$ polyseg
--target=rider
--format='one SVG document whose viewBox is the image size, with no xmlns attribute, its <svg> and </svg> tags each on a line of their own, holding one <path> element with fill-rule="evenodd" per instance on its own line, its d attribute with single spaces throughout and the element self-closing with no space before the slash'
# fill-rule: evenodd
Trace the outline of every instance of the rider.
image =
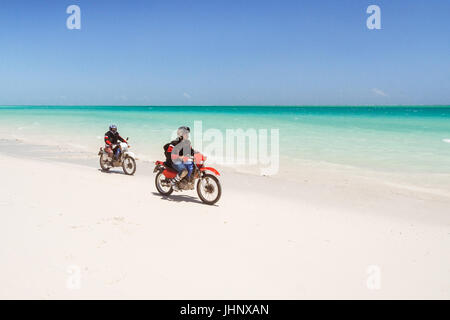
<svg viewBox="0 0 450 320">
<path fill-rule="evenodd" d="M 113 124 L 109 126 L 109 131 L 105 133 L 105 137 L 104 138 L 106 145 L 105 150 L 111 157 L 114 152 L 114 160 L 118 160 L 121 151 L 119 146 L 118 145 L 118 141 L 124 142 L 128 144 L 127 141 L 120 136 L 117 130 L 117 126 Z"/>
<path fill-rule="evenodd" d="M 172 185 L 178 182 L 187 176 L 189 179 L 193 170 L 193 164 L 191 160 L 190 162 L 189 156 L 193 156 L 197 152 L 192 148 L 191 143 L 189 139 L 190 127 L 183 126 L 177 129 L 177 138 L 171 142 L 166 144 L 164 148 L 166 159 L 166 164 L 174 168 L 178 173 L 176 177 L 172 181 Z"/>
</svg>

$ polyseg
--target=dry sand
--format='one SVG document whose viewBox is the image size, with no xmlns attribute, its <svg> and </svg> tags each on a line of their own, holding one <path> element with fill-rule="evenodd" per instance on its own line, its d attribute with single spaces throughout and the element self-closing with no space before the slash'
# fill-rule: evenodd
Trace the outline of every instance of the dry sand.
<svg viewBox="0 0 450 320">
<path fill-rule="evenodd" d="M 188 299 L 226 299 L 381 298 L 450 298 L 450 193 L 446 190 L 435 190 L 385 182 L 380 178 L 340 172 L 328 168 L 299 171 L 298 177 L 289 181 L 280 178 L 260 177 L 225 171 L 222 177 L 223 195 L 217 206 L 208 206 L 201 203 L 195 192 L 177 194 L 165 199 L 156 193 L 151 164 L 139 162 L 136 176 L 126 176 L 120 173 L 103 173 L 93 166 L 0 154 L 1 180 L 0 188 L 1 240 L 0 298 L 54 299 L 107 298 Z"/>
</svg>

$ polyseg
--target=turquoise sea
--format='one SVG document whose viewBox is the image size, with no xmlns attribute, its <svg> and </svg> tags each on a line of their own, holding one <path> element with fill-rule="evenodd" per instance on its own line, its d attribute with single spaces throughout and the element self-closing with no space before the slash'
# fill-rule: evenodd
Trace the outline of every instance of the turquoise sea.
<svg viewBox="0 0 450 320">
<path fill-rule="evenodd" d="M 129 137 L 134 151 L 144 158 L 152 159 L 162 157 L 162 145 L 169 141 L 174 130 L 181 125 L 194 126 L 194 121 L 202 121 L 203 130 L 214 128 L 223 132 L 227 129 L 279 129 L 280 137 L 280 156 L 283 165 L 294 164 L 298 161 L 324 162 L 393 172 L 450 173 L 450 106 L 354 107 L 252 107 L 242 106 L 224 107 L 220 106 L 202 107 L 175 107 L 141 106 L 137 107 L 77 106 L 0 106 L 0 139 L 22 139 L 27 142 L 34 143 L 55 144 L 68 148 L 85 152 L 93 152 L 103 145 L 102 138 L 110 123 L 116 123 L 122 136 Z"/>
</svg>

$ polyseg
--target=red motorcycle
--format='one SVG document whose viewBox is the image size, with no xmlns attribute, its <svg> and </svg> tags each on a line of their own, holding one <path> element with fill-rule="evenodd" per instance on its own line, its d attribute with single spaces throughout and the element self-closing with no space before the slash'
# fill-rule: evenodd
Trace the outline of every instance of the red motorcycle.
<svg viewBox="0 0 450 320">
<path fill-rule="evenodd" d="M 205 204 L 212 205 L 216 203 L 221 198 L 221 185 L 217 177 L 220 176 L 219 172 L 215 169 L 211 167 L 205 167 L 204 164 L 206 157 L 200 153 L 196 153 L 191 159 L 194 163 L 193 170 L 191 176 L 182 179 L 174 185 L 172 185 L 172 180 L 177 175 L 177 171 L 162 161 L 156 161 L 155 165 L 154 172 L 158 172 L 155 178 L 155 184 L 158 191 L 161 195 L 166 196 L 171 195 L 173 191 L 194 190 L 195 182 L 197 180 L 197 192 L 199 197 Z"/>
</svg>

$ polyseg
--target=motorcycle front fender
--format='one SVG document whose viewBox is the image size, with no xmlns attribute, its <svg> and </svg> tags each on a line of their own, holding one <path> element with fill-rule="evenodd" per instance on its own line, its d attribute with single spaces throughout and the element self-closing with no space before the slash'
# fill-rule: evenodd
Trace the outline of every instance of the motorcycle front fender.
<svg viewBox="0 0 450 320">
<path fill-rule="evenodd" d="M 200 171 L 209 171 L 213 173 L 218 176 L 220 176 L 220 173 L 215 169 L 211 167 L 204 167 L 200 168 Z"/>
<path fill-rule="evenodd" d="M 134 159 L 136 160 L 135 154 L 133 152 L 127 151 L 129 152 L 125 152 L 124 155 L 125 157 L 129 157 Z"/>
</svg>

